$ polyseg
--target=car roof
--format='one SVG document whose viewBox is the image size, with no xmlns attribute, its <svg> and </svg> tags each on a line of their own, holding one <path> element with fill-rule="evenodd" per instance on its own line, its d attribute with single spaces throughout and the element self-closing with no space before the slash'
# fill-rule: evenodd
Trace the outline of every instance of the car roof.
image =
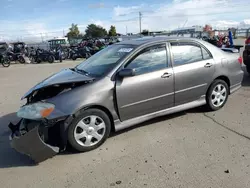
<svg viewBox="0 0 250 188">
<path fill-rule="evenodd" d="M 153 37 L 144 37 L 136 39 L 121 41 L 123 42 L 115 43 L 117 44 L 121 44 L 134 45 L 138 46 L 150 43 L 165 42 L 175 40 L 196 41 L 200 41 L 200 39 L 184 37 L 175 37 L 159 36 L 155 37 L 151 36 Z"/>
</svg>

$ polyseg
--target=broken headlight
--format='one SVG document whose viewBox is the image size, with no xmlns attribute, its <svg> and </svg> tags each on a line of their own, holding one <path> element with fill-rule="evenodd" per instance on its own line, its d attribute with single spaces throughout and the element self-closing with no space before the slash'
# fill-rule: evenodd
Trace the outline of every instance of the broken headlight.
<svg viewBox="0 0 250 188">
<path fill-rule="evenodd" d="M 21 118 L 27 119 L 36 120 L 47 117 L 48 116 L 52 113 L 55 107 L 55 105 L 50 103 L 37 102 L 32 104 L 26 105 L 20 108 L 21 109 L 17 112 L 17 116 Z"/>
</svg>

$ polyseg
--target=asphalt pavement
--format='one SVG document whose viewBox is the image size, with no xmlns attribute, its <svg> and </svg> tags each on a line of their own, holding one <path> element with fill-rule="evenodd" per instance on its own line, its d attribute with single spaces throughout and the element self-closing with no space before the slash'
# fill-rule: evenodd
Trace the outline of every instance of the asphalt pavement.
<svg viewBox="0 0 250 188">
<path fill-rule="evenodd" d="M 118 133 L 114 134 L 99 148 L 93 151 L 85 153 L 62 153 L 36 166 L 29 158 L 18 153 L 10 148 L 8 137 L 10 132 L 7 127 L 9 121 L 17 122 L 15 113 L 23 102 L 20 101 L 21 96 L 29 89 L 44 78 L 64 68 L 75 66 L 79 62 L 69 62 L 35 65 L 31 64 L 23 65 L 14 65 L 8 68 L 0 68 L 0 185 L 4 188 L 58 188 L 67 187 L 78 188 L 82 187 L 87 188 L 125 187 L 138 188 L 144 187 L 155 188 L 169 188 L 173 187 L 184 188 L 250 188 L 250 83 L 250 76 L 246 73 L 244 77 L 243 87 L 230 97 L 224 108 L 216 112 L 207 112 L 203 107 L 155 119 Z"/>
</svg>

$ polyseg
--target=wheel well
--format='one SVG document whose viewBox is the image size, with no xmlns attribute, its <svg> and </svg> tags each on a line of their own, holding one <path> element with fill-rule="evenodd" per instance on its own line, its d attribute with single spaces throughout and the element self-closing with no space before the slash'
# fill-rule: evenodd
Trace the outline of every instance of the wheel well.
<svg viewBox="0 0 250 188">
<path fill-rule="evenodd" d="M 230 82 L 229 78 L 225 76 L 220 76 L 214 79 L 215 80 L 222 80 L 226 82 L 229 88 L 230 88 Z M 211 84 L 214 82 L 212 82 L 208 88 L 206 93 L 207 95 L 207 91 L 208 93 L 210 86 L 211 88 Z M 229 90 L 229 95 L 230 93 L 230 89 Z"/>
<path fill-rule="evenodd" d="M 105 112 L 108 116 L 110 120 L 111 124 L 111 131 L 114 132 L 115 132 L 114 122 L 113 117 L 110 111 L 106 108 L 102 106 L 96 105 L 91 105 L 93 106 L 89 106 L 82 109 L 79 111 L 89 109 L 93 109 L 93 108 L 101 110 Z"/>
<path fill-rule="evenodd" d="M 225 81 L 227 84 L 229 88 L 230 86 L 230 81 L 228 77 L 224 76 L 220 76 L 215 79 L 219 79 Z"/>
</svg>

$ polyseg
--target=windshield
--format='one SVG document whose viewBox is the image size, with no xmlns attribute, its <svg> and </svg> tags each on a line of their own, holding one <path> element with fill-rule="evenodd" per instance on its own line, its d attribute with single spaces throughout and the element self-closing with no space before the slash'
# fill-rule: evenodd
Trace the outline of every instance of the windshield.
<svg viewBox="0 0 250 188">
<path fill-rule="evenodd" d="M 102 76 L 106 74 L 114 68 L 120 60 L 124 58 L 134 50 L 134 46 L 128 45 L 122 45 L 116 44 L 118 45 L 112 45 L 105 48 L 80 64 L 75 68 L 84 72 L 85 72 L 91 76 L 98 77 Z"/>
</svg>

